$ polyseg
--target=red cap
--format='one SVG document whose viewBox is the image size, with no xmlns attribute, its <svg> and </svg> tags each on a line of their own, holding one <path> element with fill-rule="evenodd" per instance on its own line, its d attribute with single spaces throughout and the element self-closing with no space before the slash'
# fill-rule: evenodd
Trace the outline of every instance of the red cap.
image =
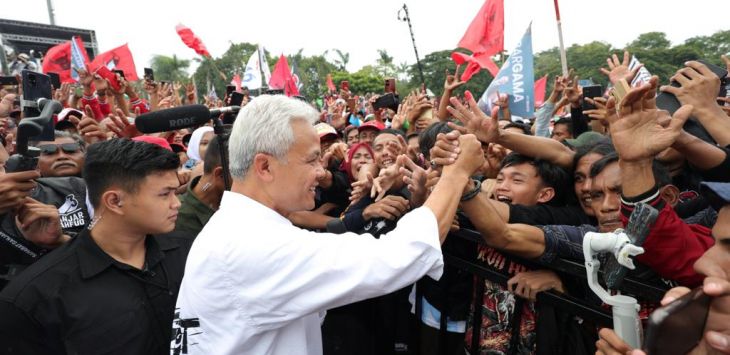
<svg viewBox="0 0 730 355">
<path fill-rule="evenodd" d="M 132 138 L 133 141 L 146 142 L 146 143 L 155 144 L 164 148 L 170 151 L 174 151 L 173 150 L 168 142 L 164 139 L 160 137 L 144 135 L 140 136 L 139 136 Z"/>
<path fill-rule="evenodd" d="M 381 122 L 374 120 L 366 122 L 365 122 L 361 124 L 358 128 L 359 130 L 366 129 L 374 129 L 378 131 L 385 129 L 385 125 Z"/>
</svg>

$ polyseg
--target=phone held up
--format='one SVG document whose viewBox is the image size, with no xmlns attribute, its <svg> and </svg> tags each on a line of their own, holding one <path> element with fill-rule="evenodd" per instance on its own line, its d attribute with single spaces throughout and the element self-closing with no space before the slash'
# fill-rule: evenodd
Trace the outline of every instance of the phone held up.
<svg viewBox="0 0 730 355">
<path fill-rule="evenodd" d="M 702 292 L 701 286 L 680 298 L 665 306 L 657 309 L 650 315 L 643 348 L 649 355 L 684 355 L 697 346 L 704 334 L 704 327 L 708 314 L 711 298 Z"/>
</svg>

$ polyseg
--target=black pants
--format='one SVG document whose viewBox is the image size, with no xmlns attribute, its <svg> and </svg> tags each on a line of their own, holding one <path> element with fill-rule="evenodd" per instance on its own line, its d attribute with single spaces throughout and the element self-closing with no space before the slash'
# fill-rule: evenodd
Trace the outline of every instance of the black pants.
<svg viewBox="0 0 730 355">
<path fill-rule="evenodd" d="M 420 340 L 420 355 L 461 355 L 465 354 L 464 345 L 465 334 L 463 333 L 446 332 L 445 343 L 441 345 L 441 335 L 440 330 L 431 327 L 420 322 L 420 332 L 419 336 Z M 440 353 L 439 346 L 443 346 L 443 352 Z"/>
</svg>

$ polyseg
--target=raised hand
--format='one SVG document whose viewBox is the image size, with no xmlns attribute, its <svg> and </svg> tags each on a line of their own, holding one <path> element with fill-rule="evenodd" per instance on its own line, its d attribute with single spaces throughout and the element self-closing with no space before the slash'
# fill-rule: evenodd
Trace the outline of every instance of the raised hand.
<svg viewBox="0 0 730 355">
<path fill-rule="evenodd" d="M 48 248 L 55 247 L 70 239 L 63 234 L 60 222 L 60 216 L 58 210 L 55 206 L 41 203 L 27 196 L 22 205 L 18 210 L 16 217 L 16 224 L 19 229 L 27 240 L 37 245 Z"/>
<path fill-rule="evenodd" d="M 574 76 L 567 86 L 564 92 L 564 96 L 571 105 L 572 107 L 576 108 L 581 106 L 581 101 L 583 93 L 581 88 L 578 84 L 578 76 Z"/>
<path fill-rule="evenodd" d="M 630 59 L 630 55 L 628 51 L 624 51 L 623 60 L 619 61 L 618 55 L 614 54 L 606 60 L 608 65 L 608 69 L 604 68 L 600 68 L 600 71 L 608 77 L 610 82 L 615 85 L 619 80 L 623 79 L 630 84 L 636 76 L 643 64 L 637 65 L 633 69 L 629 69 Z"/>
<path fill-rule="evenodd" d="M 692 105 L 696 110 L 709 109 L 717 106 L 716 98 L 720 87 L 720 79 L 703 64 L 695 61 L 686 62 L 687 67 L 681 69 L 670 79 L 675 81 L 682 86 L 677 87 L 666 85 L 661 87 L 660 90 L 674 95 L 684 105 Z"/>
<path fill-rule="evenodd" d="M 480 142 L 475 135 L 468 134 L 459 136 L 459 147 L 460 151 L 454 164 L 444 166 L 442 176 L 453 173 L 458 174 L 464 174 L 468 177 L 471 176 L 481 168 L 485 162 L 484 154 L 483 153 Z"/>
<path fill-rule="evenodd" d="M 444 90 L 450 92 L 465 84 L 467 82 L 459 80 L 459 71 L 460 65 L 457 65 L 455 71 L 452 76 L 447 68 L 445 72 L 445 77 Z"/>
<path fill-rule="evenodd" d="M 692 106 L 684 105 L 671 116 L 666 111 L 657 110 L 652 98 L 652 84 L 646 84 L 630 90 L 622 101 L 619 115 L 608 118 L 609 128 L 614 146 L 621 160 L 627 162 L 651 161 L 660 152 L 672 145 L 680 134 L 683 126 L 692 111 Z M 613 105 L 615 100 L 612 96 L 608 101 L 608 106 Z"/>
<path fill-rule="evenodd" d="M 84 109 L 84 114 L 81 119 L 72 116 L 68 119 L 76 126 L 79 133 L 87 144 L 91 144 L 108 139 L 107 138 L 107 134 L 94 118 L 90 105 L 86 105 Z"/>
<path fill-rule="evenodd" d="M 500 131 L 498 123 L 498 115 L 499 109 L 495 107 L 491 113 L 491 117 L 486 115 L 478 106 L 470 91 L 466 91 L 465 95 L 468 108 L 461 104 L 457 98 L 453 97 L 450 100 L 451 105 L 447 108 L 450 114 L 461 122 L 464 126 L 459 126 L 450 122 L 448 126 L 464 134 L 468 133 L 473 134 L 481 141 L 487 143 L 497 142 L 500 136 Z"/>
<path fill-rule="evenodd" d="M 427 172 L 423 168 L 419 166 L 408 157 L 403 155 L 397 158 L 401 160 L 400 174 L 403 176 L 403 182 L 407 185 L 407 189 L 411 192 L 411 197 L 410 199 L 411 207 L 419 207 L 424 203 L 428 196 L 428 190 L 426 186 L 427 178 Z"/>
<path fill-rule="evenodd" d="M 27 197 L 31 194 L 32 190 L 36 187 L 36 183 L 34 180 L 40 177 L 40 173 L 36 170 L 24 171 L 12 173 L 6 173 L 0 174 L 0 213 L 4 214 L 12 210 L 19 208 Z"/>
<path fill-rule="evenodd" d="M 89 92 L 92 83 L 94 79 L 94 74 L 92 74 L 89 70 L 88 66 L 85 68 L 76 68 L 72 70 L 76 70 L 78 74 L 79 78 L 79 83 L 83 85 L 85 89 L 89 87 Z"/>
<path fill-rule="evenodd" d="M 430 159 L 430 168 L 439 171 L 441 166 L 453 164 L 456 160 L 460 151 L 459 146 L 459 136 L 462 134 L 457 130 L 455 130 L 445 134 L 440 132 L 437 136 L 437 139 L 429 153 Z"/>
<path fill-rule="evenodd" d="M 375 202 L 383 198 L 388 191 L 396 184 L 400 177 L 400 169 L 403 163 L 403 161 L 396 158 L 396 162 L 384 169 L 381 169 L 377 177 L 374 179 L 370 194 L 371 198 L 375 198 Z"/>
<path fill-rule="evenodd" d="M 121 109 L 116 109 L 116 115 L 109 115 L 110 122 L 107 124 L 107 128 L 121 138 L 122 137 L 131 138 L 142 135 L 142 133 L 138 131 L 135 125 L 129 122 L 128 118 Z"/>
<path fill-rule="evenodd" d="M 507 94 L 501 94 L 497 91 L 497 97 L 493 102 L 493 104 L 501 109 L 509 108 L 509 95 Z"/>
</svg>

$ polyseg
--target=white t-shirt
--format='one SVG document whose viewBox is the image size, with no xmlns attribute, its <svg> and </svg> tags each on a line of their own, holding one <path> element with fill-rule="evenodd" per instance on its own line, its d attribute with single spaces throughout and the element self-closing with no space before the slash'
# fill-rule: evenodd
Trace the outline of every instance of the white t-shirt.
<svg viewBox="0 0 730 355">
<path fill-rule="evenodd" d="M 226 191 L 219 209 L 197 237 L 189 254 L 176 306 L 171 354 L 322 354 L 320 313 L 332 308 L 393 292 L 415 282 L 426 274 L 438 281 L 443 271 L 443 258 L 441 252 L 436 218 L 429 208 L 419 208 L 404 216 L 393 231 L 376 239 L 371 235 L 315 233 L 298 228 L 280 214 L 241 194 Z"/>
</svg>

